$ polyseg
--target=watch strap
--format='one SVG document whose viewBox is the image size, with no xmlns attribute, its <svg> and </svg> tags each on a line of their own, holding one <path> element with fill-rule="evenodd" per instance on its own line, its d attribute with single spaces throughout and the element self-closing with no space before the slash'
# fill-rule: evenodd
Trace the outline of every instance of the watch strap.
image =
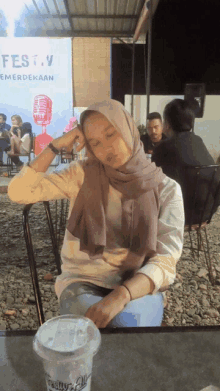
<svg viewBox="0 0 220 391">
<path fill-rule="evenodd" d="M 58 155 L 60 152 L 57 148 L 56 149 L 52 143 L 51 141 L 47 146 L 56 154 Z"/>
</svg>

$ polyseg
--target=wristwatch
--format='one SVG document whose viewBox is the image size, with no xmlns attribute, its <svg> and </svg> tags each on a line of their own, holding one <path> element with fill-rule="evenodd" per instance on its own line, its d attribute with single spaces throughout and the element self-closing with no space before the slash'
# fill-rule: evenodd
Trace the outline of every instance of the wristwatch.
<svg viewBox="0 0 220 391">
<path fill-rule="evenodd" d="M 51 141 L 47 146 L 53 151 L 51 152 L 53 152 L 57 155 L 61 152 L 56 148 L 54 146 Z"/>
</svg>

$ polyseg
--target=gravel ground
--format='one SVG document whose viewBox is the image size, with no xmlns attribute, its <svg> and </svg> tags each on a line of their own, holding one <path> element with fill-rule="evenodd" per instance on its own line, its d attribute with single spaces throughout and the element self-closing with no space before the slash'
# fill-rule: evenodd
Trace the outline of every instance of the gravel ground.
<svg viewBox="0 0 220 391">
<path fill-rule="evenodd" d="M 0 212 L 1 222 L 1 238 L 0 251 L 1 257 L 0 280 L 0 329 L 5 330 L 28 329 L 30 330 L 38 328 L 38 319 L 36 310 L 35 301 L 25 243 L 23 234 L 22 217 L 23 205 L 19 205 L 11 202 L 6 194 L 0 194 L 1 208 Z M 43 204 L 40 203 L 33 206 L 30 212 L 30 224 L 34 250 L 36 255 L 40 290 L 41 290 L 42 302 L 46 320 L 52 317 L 59 315 L 58 301 L 54 289 L 54 283 L 57 275 L 57 271 L 55 263 Z M 55 216 L 55 204 L 51 202 L 51 211 L 53 216 Z"/>
<path fill-rule="evenodd" d="M 1 257 L 0 280 L 0 330 L 28 329 L 38 329 L 38 320 L 36 311 L 35 302 L 22 227 L 22 215 L 23 205 L 18 205 L 11 202 L 6 194 L 0 194 L 1 204 L 0 212 L 1 220 L 0 232 L 1 236 L 0 251 Z M 208 229 L 210 240 L 211 249 L 215 254 L 213 261 L 217 276 L 217 284 L 213 287 L 209 281 L 205 260 L 203 255 L 193 260 L 189 249 L 184 249 L 180 260 L 177 265 L 177 277 L 174 283 L 166 293 L 166 305 L 164 315 L 164 325 L 174 326 L 203 325 L 215 325 L 220 324 L 220 245 L 219 241 L 220 213 L 219 209 Z M 39 276 L 39 283 L 42 295 L 43 306 L 46 320 L 59 314 L 58 302 L 54 290 L 54 284 L 57 274 L 43 204 L 33 205 L 30 215 L 30 223 Z M 55 215 L 55 203 L 51 203 L 52 214 Z M 186 233 L 185 238 L 185 246 L 189 241 Z"/>
<path fill-rule="evenodd" d="M 216 277 L 216 281 L 214 286 L 210 283 L 204 253 L 200 252 L 200 257 L 196 256 L 194 260 L 189 249 L 189 234 L 185 233 L 184 238 L 184 248 L 180 259 L 177 264 L 177 273 L 175 282 L 166 293 L 166 305 L 164 313 L 164 322 L 169 326 L 216 325 L 220 325 L 220 240 L 220 207 L 214 216 L 207 230 L 210 245 L 211 257 Z M 197 238 L 195 235 L 193 241 Z"/>
</svg>

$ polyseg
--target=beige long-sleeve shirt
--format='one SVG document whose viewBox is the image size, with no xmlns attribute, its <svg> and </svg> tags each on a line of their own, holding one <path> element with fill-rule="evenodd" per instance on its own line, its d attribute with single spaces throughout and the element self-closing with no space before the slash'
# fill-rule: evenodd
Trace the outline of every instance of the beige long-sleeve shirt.
<svg viewBox="0 0 220 391">
<path fill-rule="evenodd" d="M 155 286 L 153 293 L 174 282 L 176 271 L 176 264 L 181 255 L 183 243 L 184 221 L 184 213 L 181 187 L 173 180 L 166 177 L 159 186 L 159 201 L 160 205 L 157 238 L 157 254 L 145 264 L 143 259 L 120 245 L 123 241 L 121 230 L 121 219 L 122 215 L 121 200 L 122 194 L 111 186 L 109 190 L 108 205 L 106 216 L 107 226 L 107 245 L 102 257 L 96 260 L 91 260 L 87 254 L 80 251 L 80 245 L 79 240 L 66 230 L 61 253 L 62 265 L 62 274 L 57 277 L 55 285 L 55 290 L 59 300 L 62 291 L 70 284 L 76 281 L 86 281 L 105 288 L 114 289 L 136 273 L 141 273 L 146 275 L 154 282 Z M 56 172 L 49 174 L 38 172 L 37 174 L 32 168 L 25 166 L 11 181 L 8 188 L 8 194 L 11 200 L 20 204 L 25 204 L 66 198 L 70 200 L 69 215 L 84 179 L 83 161 L 73 162 L 65 169 L 60 172 Z"/>
</svg>

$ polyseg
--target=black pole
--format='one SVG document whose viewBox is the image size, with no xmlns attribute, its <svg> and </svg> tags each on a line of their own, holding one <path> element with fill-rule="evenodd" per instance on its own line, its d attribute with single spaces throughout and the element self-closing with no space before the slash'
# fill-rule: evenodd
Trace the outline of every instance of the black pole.
<svg viewBox="0 0 220 391">
<path fill-rule="evenodd" d="M 132 94 L 130 95 L 132 95 L 131 100 L 131 116 L 133 116 L 133 104 L 134 98 L 133 100 L 134 96 L 134 75 L 135 59 L 135 43 L 133 43 L 132 59 L 132 83 L 131 90 Z"/>
<path fill-rule="evenodd" d="M 151 53 L 152 35 L 152 0 L 150 0 L 149 2 L 148 0 L 147 6 L 149 10 L 148 25 L 148 52 L 147 71 L 147 112 L 147 117 L 150 111 L 150 89 L 151 71 Z"/>
</svg>

